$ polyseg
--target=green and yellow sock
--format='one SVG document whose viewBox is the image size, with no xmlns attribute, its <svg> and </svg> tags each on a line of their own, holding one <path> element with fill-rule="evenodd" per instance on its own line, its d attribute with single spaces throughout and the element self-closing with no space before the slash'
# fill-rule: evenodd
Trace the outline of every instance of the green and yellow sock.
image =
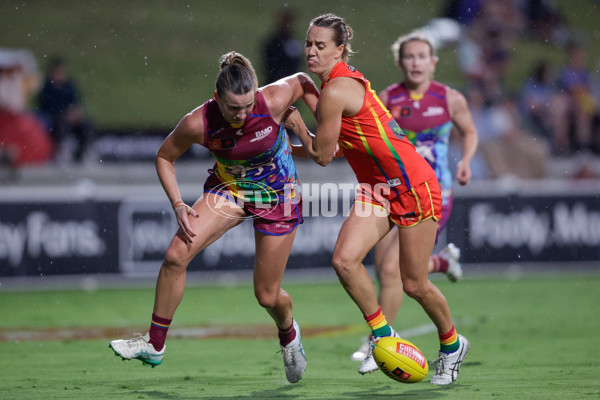
<svg viewBox="0 0 600 400">
<path fill-rule="evenodd" d="M 458 335 L 453 324 L 452 329 L 448 332 L 444 334 L 439 334 L 440 346 L 440 351 L 447 354 L 452 353 L 458 350 L 460 345 L 458 339 Z"/>
<path fill-rule="evenodd" d="M 379 307 L 377 311 L 373 314 L 364 317 L 370 327 L 372 331 L 372 335 L 375 337 L 382 337 L 391 335 L 391 328 L 388 324 L 386 319 L 382 312 L 381 307 Z"/>
</svg>

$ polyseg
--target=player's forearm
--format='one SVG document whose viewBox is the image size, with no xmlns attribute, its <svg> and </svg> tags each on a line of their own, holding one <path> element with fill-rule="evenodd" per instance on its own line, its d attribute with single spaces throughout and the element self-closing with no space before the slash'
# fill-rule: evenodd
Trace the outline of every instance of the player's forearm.
<svg viewBox="0 0 600 400">
<path fill-rule="evenodd" d="M 169 199 L 171 204 L 181 200 L 181 195 L 178 187 L 174 163 L 167 160 L 161 156 L 157 155 L 155 159 L 155 165 L 158 177 L 161 184 L 166 194 Z"/>
<path fill-rule="evenodd" d="M 304 73 L 300 73 L 298 77 L 303 91 L 302 99 L 309 109 L 315 118 L 315 121 L 317 118 L 317 105 L 319 97 L 319 93 L 318 89 L 308 74 Z"/>
<path fill-rule="evenodd" d="M 470 163 L 474 156 L 477 150 L 478 144 L 478 138 L 476 130 L 465 132 L 463 137 L 462 156 L 462 161 L 466 163 Z"/>
</svg>

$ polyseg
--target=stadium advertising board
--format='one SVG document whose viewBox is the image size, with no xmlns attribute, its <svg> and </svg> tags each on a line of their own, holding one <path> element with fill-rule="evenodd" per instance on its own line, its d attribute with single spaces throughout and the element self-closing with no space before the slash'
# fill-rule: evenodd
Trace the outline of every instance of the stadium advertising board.
<svg viewBox="0 0 600 400">
<path fill-rule="evenodd" d="M 11 276 L 98 273 L 121 273 L 129 275 L 156 275 L 166 249 L 177 227 L 175 218 L 163 194 L 150 196 L 135 196 L 106 200 L 32 200 L 14 198 L 0 200 L 0 276 Z M 463 249 L 462 262 L 469 264 L 536 262 L 600 262 L 600 198 L 592 193 L 566 197 L 557 195 L 463 196 L 455 197 L 452 217 L 445 233 L 447 241 L 453 242 Z M 324 185 L 305 190 L 304 221 L 298 230 L 287 268 L 329 268 L 332 250 L 348 207 L 348 198 L 332 196 L 333 191 Z M 190 270 L 236 270 L 253 268 L 254 230 L 250 221 L 246 221 L 226 234 L 197 257 L 189 266 Z M 373 262 L 370 254 L 365 263 Z"/>
<path fill-rule="evenodd" d="M 461 258 L 463 263 L 484 263 L 555 262 L 600 261 L 600 197 L 596 195 L 573 195 L 572 193 L 568 196 L 545 196 L 513 195 L 502 197 L 468 197 L 456 199 L 452 216 L 447 229 L 448 240 L 453 242 L 463 249 Z"/>
</svg>

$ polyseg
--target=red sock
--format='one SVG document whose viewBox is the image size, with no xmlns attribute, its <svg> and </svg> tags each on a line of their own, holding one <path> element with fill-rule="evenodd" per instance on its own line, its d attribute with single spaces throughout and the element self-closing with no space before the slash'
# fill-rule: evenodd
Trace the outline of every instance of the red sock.
<svg viewBox="0 0 600 400">
<path fill-rule="evenodd" d="M 433 263 L 433 270 L 430 272 L 437 272 L 446 273 L 448 269 L 448 261 L 446 258 L 436 254 L 431 256 L 430 259 Z"/>
<path fill-rule="evenodd" d="M 164 345 L 169 327 L 173 319 L 167 319 L 159 317 L 153 313 L 149 333 L 150 338 L 149 343 L 152 344 L 156 351 L 161 351 Z"/>
<path fill-rule="evenodd" d="M 296 335 L 296 330 L 295 332 L 293 321 L 292 324 L 289 328 L 285 329 L 278 328 L 279 332 L 278 335 L 280 343 L 280 345 L 285 347 L 286 345 L 290 343 L 295 339 Z"/>
</svg>

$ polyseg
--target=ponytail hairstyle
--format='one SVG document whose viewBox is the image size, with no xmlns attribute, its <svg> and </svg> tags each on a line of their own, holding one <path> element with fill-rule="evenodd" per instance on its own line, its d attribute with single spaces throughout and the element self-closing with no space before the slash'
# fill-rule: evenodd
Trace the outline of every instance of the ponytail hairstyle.
<svg viewBox="0 0 600 400">
<path fill-rule="evenodd" d="M 256 91 L 258 87 L 258 79 L 250 61 L 243 55 L 234 51 L 222 55 L 219 59 L 219 63 L 220 71 L 217 77 L 216 84 L 217 95 L 222 96 L 225 91 L 238 95 Z"/>
<path fill-rule="evenodd" d="M 328 28 L 334 31 L 333 39 L 337 46 L 344 45 L 344 49 L 342 55 L 342 61 L 347 63 L 351 54 L 354 54 L 351 48 L 349 41 L 353 36 L 353 29 L 345 23 L 344 19 L 332 13 L 327 13 L 314 18 L 310 23 L 308 27 L 315 26 Z"/>
</svg>

